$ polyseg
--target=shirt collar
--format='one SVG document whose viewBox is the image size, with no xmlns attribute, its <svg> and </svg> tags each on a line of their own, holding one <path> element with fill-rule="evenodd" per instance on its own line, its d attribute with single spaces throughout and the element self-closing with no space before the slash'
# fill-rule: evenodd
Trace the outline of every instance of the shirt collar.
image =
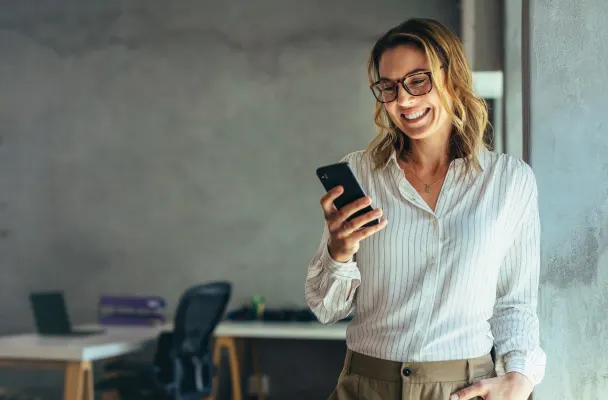
<svg viewBox="0 0 608 400">
<path fill-rule="evenodd" d="M 488 168 L 489 156 L 489 150 L 484 147 L 478 152 L 478 158 L 481 170 L 483 171 Z"/>
<path fill-rule="evenodd" d="M 484 147 L 477 154 L 480 167 L 482 172 L 486 169 L 488 165 L 488 155 L 489 151 Z M 397 158 L 396 151 L 394 149 L 391 153 L 387 162 L 382 169 L 386 169 L 386 168 L 394 166 L 400 169 Z M 453 161 L 459 164 L 463 164 L 464 159 L 457 159 Z"/>
<path fill-rule="evenodd" d="M 399 167 L 396 152 L 396 150 L 393 150 L 391 153 L 389 158 L 387 162 L 384 166 L 383 168 L 387 168 L 390 166 L 394 166 Z"/>
</svg>

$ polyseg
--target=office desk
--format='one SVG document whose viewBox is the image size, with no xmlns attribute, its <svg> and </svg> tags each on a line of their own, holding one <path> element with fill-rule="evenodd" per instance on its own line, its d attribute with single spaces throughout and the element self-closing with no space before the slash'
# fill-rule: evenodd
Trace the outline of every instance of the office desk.
<svg viewBox="0 0 608 400">
<path fill-rule="evenodd" d="M 56 368 L 65 370 L 64 387 L 64 400 L 94 400 L 92 362 L 121 356 L 138 351 L 151 341 L 155 339 L 164 327 L 108 327 L 104 333 L 88 336 L 74 337 L 44 337 L 37 334 L 24 334 L 0 337 L 0 366 L 4 367 L 23 366 L 30 366 L 38 368 Z"/>
<path fill-rule="evenodd" d="M 236 347 L 236 340 L 269 339 L 324 340 L 345 340 L 347 323 L 341 322 L 331 325 L 323 325 L 317 322 L 267 322 L 255 321 L 245 322 L 225 321 L 218 325 L 214 333 L 215 341 L 213 356 L 213 363 L 219 366 L 221 359 L 221 353 L 223 349 L 227 350 L 229 358 L 233 400 L 242 400 L 242 392 L 239 366 Z M 261 374 L 255 342 L 251 341 L 252 356 L 254 376 L 259 377 L 258 388 L 262 387 Z M 264 394 L 260 391 L 257 395 L 258 400 L 264 400 Z M 215 387 L 219 387 L 219 380 L 216 379 Z"/>
<path fill-rule="evenodd" d="M 37 334 L 24 334 L 0 337 L 0 366 L 31 366 L 39 368 L 59 368 L 65 370 L 64 387 L 64 400 L 94 400 L 92 362 L 123 356 L 140 350 L 149 343 L 155 340 L 162 331 L 172 330 L 172 323 L 153 327 L 123 327 L 113 326 L 105 327 L 105 333 L 81 337 L 44 337 Z M 233 400 L 242 400 L 240 372 L 236 348 L 236 340 L 245 339 L 345 340 L 347 323 L 337 323 L 333 325 L 323 325 L 317 322 L 240 322 L 224 321 L 219 324 L 214 332 L 215 340 L 213 354 L 213 364 L 220 365 L 222 350 L 227 350 L 229 358 L 232 386 Z M 83 328 L 95 328 L 94 324 Z M 261 393 L 257 398 L 264 399 Z M 257 357 L 254 353 L 254 362 Z M 219 381 L 214 386 L 218 387 Z"/>
<path fill-rule="evenodd" d="M 219 337 L 246 338 L 271 339 L 290 339 L 313 340 L 345 340 L 347 324 L 342 322 L 331 325 L 323 325 L 317 322 L 264 322 L 260 321 L 242 322 L 226 321 L 219 324 L 214 333 L 214 336 Z"/>
</svg>

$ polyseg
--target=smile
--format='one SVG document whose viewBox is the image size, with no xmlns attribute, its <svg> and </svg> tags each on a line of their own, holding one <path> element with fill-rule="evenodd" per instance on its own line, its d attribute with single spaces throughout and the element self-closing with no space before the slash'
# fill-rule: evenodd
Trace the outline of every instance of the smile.
<svg viewBox="0 0 608 400">
<path fill-rule="evenodd" d="M 419 111 L 409 114 L 403 114 L 402 112 L 401 116 L 409 122 L 416 122 L 420 120 L 426 116 L 430 111 L 430 108 L 428 108 L 423 111 Z"/>
</svg>

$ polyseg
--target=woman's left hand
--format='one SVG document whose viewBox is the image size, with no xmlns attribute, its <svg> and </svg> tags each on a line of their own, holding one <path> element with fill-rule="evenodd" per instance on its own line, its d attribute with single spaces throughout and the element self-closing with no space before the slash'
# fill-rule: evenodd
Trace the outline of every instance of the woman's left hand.
<svg viewBox="0 0 608 400">
<path fill-rule="evenodd" d="M 532 392 L 533 386 L 532 382 L 522 374 L 515 372 L 511 372 L 499 377 L 487 379 L 477 382 L 472 385 L 453 394 L 449 400 L 468 400 L 473 399 L 478 396 L 486 400 L 527 400 Z"/>
</svg>

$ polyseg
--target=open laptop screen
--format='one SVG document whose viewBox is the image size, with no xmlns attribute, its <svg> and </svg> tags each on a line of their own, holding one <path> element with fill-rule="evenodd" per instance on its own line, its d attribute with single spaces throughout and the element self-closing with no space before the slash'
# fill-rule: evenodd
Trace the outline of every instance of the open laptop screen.
<svg viewBox="0 0 608 400">
<path fill-rule="evenodd" d="M 63 292 L 40 292 L 30 294 L 30 300 L 38 333 L 45 334 L 66 334 L 71 332 L 71 325 L 67 311 Z"/>
</svg>

